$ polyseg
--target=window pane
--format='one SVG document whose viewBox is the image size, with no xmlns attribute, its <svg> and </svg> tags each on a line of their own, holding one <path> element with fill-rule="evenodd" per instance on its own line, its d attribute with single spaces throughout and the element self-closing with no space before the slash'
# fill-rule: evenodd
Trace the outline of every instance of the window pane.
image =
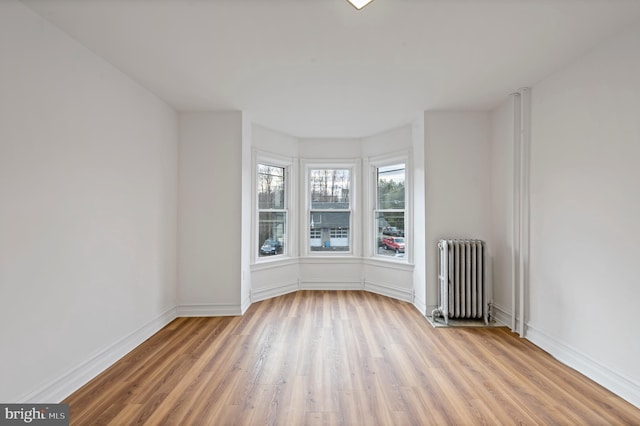
<svg viewBox="0 0 640 426">
<path fill-rule="evenodd" d="M 378 254 L 388 256 L 403 257 L 405 254 L 405 240 L 404 235 L 405 223 L 404 212 L 376 212 L 377 235 L 378 247 Z"/>
<path fill-rule="evenodd" d="M 350 212 L 321 212 L 315 211 L 310 213 L 310 251 L 349 251 L 350 247 Z"/>
<path fill-rule="evenodd" d="M 285 171 L 284 167 L 279 167 L 262 164 L 258 164 L 258 209 L 284 209 L 285 207 L 284 187 L 285 181 L 284 177 Z"/>
<path fill-rule="evenodd" d="M 405 164 L 397 164 L 383 167 L 377 169 L 377 209 L 405 209 Z"/>
<path fill-rule="evenodd" d="M 350 169 L 311 169 L 309 178 L 311 201 L 311 209 L 349 209 L 350 201 L 349 197 L 350 183 Z"/>
<path fill-rule="evenodd" d="M 259 237 L 258 241 L 259 257 L 284 253 L 286 221 L 286 212 L 259 212 Z"/>
</svg>

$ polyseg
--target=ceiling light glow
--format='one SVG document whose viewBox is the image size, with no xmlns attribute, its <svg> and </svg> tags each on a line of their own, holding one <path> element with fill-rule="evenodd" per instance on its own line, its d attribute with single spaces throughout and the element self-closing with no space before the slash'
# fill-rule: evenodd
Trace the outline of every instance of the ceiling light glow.
<svg viewBox="0 0 640 426">
<path fill-rule="evenodd" d="M 355 8 L 359 10 L 366 6 L 368 4 L 374 0 L 348 0 Z"/>
</svg>

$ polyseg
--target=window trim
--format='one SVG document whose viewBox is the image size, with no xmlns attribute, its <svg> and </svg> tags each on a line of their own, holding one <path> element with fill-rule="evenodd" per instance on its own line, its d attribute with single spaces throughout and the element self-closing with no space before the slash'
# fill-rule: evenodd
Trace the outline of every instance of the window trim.
<svg viewBox="0 0 640 426">
<path fill-rule="evenodd" d="M 362 230 L 360 218 L 358 214 L 359 201 L 361 160 L 357 158 L 325 159 L 315 159 L 301 159 L 301 168 L 303 172 L 300 180 L 301 190 L 300 213 L 301 211 L 300 236 L 299 242 L 302 256 L 317 257 L 350 257 L 357 256 L 360 252 L 360 246 L 359 242 Z M 332 252 L 328 251 L 311 251 L 311 228 L 309 219 L 312 212 L 321 211 L 311 208 L 310 171 L 316 169 L 350 169 L 349 200 L 349 209 L 330 209 L 332 213 L 349 212 L 349 230 L 350 234 L 349 245 L 349 250 Z"/>
<path fill-rule="evenodd" d="M 253 150 L 252 169 L 252 231 L 251 236 L 252 256 L 251 254 L 252 264 L 259 264 L 289 260 L 296 255 L 297 251 L 295 233 L 297 220 L 294 201 L 296 186 L 296 171 L 294 159 L 287 157 L 263 151 Z M 260 243 L 259 238 L 259 220 L 260 212 L 270 210 L 268 209 L 259 209 L 258 166 L 261 164 L 284 168 L 284 209 L 273 210 L 277 212 L 285 211 L 285 226 L 284 249 L 282 253 L 271 256 L 259 256 Z"/>
<path fill-rule="evenodd" d="M 411 151 L 405 150 L 367 158 L 366 162 L 368 167 L 367 192 L 369 199 L 367 204 L 369 212 L 362 227 L 366 230 L 365 244 L 367 245 L 367 253 L 368 257 L 376 261 L 384 261 L 405 264 L 413 264 L 413 224 L 412 219 L 413 197 Z M 376 213 L 382 211 L 394 211 L 387 209 L 378 209 L 378 169 L 383 167 L 401 163 L 405 164 L 405 204 L 404 209 L 398 211 L 404 211 L 404 215 L 405 227 L 404 231 L 405 247 L 405 256 L 401 258 L 380 255 L 378 252 L 377 229 Z"/>
</svg>

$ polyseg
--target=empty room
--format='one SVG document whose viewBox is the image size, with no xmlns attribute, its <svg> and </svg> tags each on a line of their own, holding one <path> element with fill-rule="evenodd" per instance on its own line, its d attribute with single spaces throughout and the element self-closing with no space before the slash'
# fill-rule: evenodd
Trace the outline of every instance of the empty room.
<svg viewBox="0 0 640 426">
<path fill-rule="evenodd" d="M 640 2 L 633 0 L 375 0 L 371 1 L 323 0 L 0 0 L 0 423 L 198 425 L 301 424 L 384 425 L 567 424 L 640 425 L 640 331 L 637 325 L 640 284 L 636 264 L 640 249 Z"/>
</svg>

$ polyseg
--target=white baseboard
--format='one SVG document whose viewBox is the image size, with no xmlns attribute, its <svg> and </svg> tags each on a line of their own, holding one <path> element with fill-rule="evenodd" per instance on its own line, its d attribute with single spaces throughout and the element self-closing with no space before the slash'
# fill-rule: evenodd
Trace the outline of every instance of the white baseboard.
<svg viewBox="0 0 640 426">
<path fill-rule="evenodd" d="M 581 373 L 637 407 L 640 408 L 640 385 L 628 379 L 622 374 L 617 372 L 540 330 L 525 322 L 525 338 L 547 352 L 559 361 Z M 496 323 L 511 328 L 512 320 L 512 314 L 508 309 L 493 303 L 493 313 Z M 519 325 L 520 318 L 516 318 L 516 329 Z"/>
<path fill-rule="evenodd" d="M 273 287 L 262 289 L 252 289 L 251 297 L 252 302 L 260 301 L 301 290 L 363 290 L 400 300 L 411 302 L 412 294 L 412 290 L 401 288 L 385 283 L 376 283 L 368 281 L 364 283 L 364 289 L 362 282 L 346 282 L 305 281 L 301 282 L 293 282 Z"/>
<path fill-rule="evenodd" d="M 583 374 L 640 409 L 640 384 L 631 381 L 622 374 L 617 372 L 558 340 L 542 331 L 537 329 L 529 324 L 526 324 L 526 338 L 536 345 L 546 351 L 559 361 Z"/>
<path fill-rule="evenodd" d="M 421 299 L 422 298 L 414 297 L 413 304 L 416 309 L 423 315 L 427 315 L 427 306 L 426 301 Z"/>
<path fill-rule="evenodd" d="M 492 308 L 493 319 L 495 320 L 497 325 L 505 326 L 507 327 L 511 327 L 512 319 L 512 315 L 510 311 L 500 305 L 493 303 Z"/>
<path fill-rule="evenodd" d="M 242 306 L 235 304 L 185 304 L 177 306 L 177 317 L 204 317 L 227 316 L 242 316 Z"/>
<path fill-rule="evenodd" d="M 242 302 L 241 307 L 241 315 L 244 315 L 248 309 L 251 305 L 252 301 L 250 296 L 246 296 Z"/>
<path fill-rule="evenodd" d="M 176 308 L 170 308 L 143 326 L 94 355 L 84 362 L 41 388 L 19 399 L 18 403 L 39 403 L 46 402 L 59 403 L 67 397 L 101 373 L 176 318 Z"/>
<path fill-rule="evenodd" d="M 278 286 L 261 289 L 251 289 L 251 303 L 256 302 L 279 296 L 297 291 L 298 289 L 298 281 L 288 283 L 279 285 Z"/>
<path fill-rule="evenodd" d="M 299 287 L 300 290 L 364 290 L 364 287 L 362 281 L 350 281 L 352 282 L 344 281 L 337 282 L 319 281 L 312 281 L 301 281 Z"/>
<path fill-rule="evenodd" d="M 401 288 L 387 283 L 375 282 L 369 281 L 365 281 L 364 286 L 364 290 L 374 293 L 378 294 L 403 301 L 412 302 L 413 293 L 412 289 Z"/>
</svg>

